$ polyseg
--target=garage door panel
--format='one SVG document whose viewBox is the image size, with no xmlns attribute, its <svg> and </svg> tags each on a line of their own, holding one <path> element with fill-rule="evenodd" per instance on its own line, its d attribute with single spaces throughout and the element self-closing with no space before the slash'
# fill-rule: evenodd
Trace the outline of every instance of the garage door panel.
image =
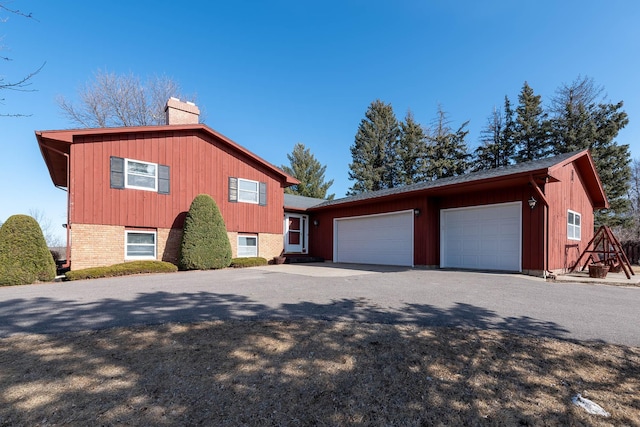
<svg viewBox="0 0 640 427">
<path fill-rule="evenodd" d="M 517 271 L 521 271 L 521 203 L 509 203 L 468 208 L 441 210 L 441 267 Z"/>
<path fill-rule="evenodd" d="M 413 211 L 404 211 L 390 214 L 366 216 L 362 217 L 336 219 L 335 224 L 334 262 L 413 266 Z"/>
</svg>

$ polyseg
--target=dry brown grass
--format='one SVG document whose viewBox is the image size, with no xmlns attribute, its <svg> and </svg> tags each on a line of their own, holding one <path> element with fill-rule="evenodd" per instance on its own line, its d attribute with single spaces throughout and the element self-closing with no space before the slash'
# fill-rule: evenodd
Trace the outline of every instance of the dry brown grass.
<svg viewBox="0 0 640 427">
<path fill-rule="evenodd" d="M 219 321 L 196 324 L 129 328 L 60 335 L 24 335 L 0 339 L 0 426 L 32 425 L 306 425 L 334 426 L 349 425 L 410 426 L 429 425 L 640 425 L 640 349 L 636 348 L 511 335 L 494 331 L 318 321 L 281 322 Z M 576 392 L 600 404 L 613 415 L 609 418 L 590 415 L 570 403 Z"/>
</svg>

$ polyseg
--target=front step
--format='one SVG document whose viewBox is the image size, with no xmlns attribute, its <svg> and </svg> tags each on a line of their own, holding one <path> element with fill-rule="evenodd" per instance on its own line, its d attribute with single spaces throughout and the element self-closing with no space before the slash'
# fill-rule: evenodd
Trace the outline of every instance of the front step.
<svg viewBox="0 0 640 427">
<path fill-rule="evenodd" d="M 304 256 L 297 256 L 285 255 L 286 260 L 284 261 L 288 264 L 301 263 L 324 262 L 324 258 L 320 257 Z"/>
</svg>

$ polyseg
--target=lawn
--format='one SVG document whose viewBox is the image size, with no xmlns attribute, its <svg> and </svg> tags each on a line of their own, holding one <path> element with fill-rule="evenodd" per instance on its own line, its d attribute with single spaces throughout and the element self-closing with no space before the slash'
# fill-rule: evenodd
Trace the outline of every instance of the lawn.
<svg viewBox="0 0 640 427">
<path fill-rule="evenodd" d="M 217 321 L 194 324 L 172 324 L 55 335 L 18 335 L 0 340 L 0 425 L 214 425 L 333 426 L 506 425 L 640 425 L 640 348 L 513 335 L 495 331 L 341 322 L 307 321 Z M 608 418 L 592 415 L 570 402 L 577 392 L 599 404 L 612 415 Z"/>
</svg>

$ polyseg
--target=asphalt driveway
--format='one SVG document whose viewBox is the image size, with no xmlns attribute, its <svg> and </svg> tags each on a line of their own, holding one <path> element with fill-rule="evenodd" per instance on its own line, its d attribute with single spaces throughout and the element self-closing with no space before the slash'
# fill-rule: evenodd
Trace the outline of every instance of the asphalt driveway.
<svg viewBox="0 0 640 427">
<path fill-rule="evenodd" d="M 389 323 L 409 323 L 427 326 L 446 326 L 494 329 L 527 334 L 640 346 L 640 288 L 572 283 L 550 283 L 540 279 L 520 275 L 326 264 L 269 266 L 257 268 L 186 272 L 0 288 L 0 336 L 24 333 L 55 333 L 122 326 L 227 319 L 265 319 L 284 320 L 302 318 Z"/>
</svg>

